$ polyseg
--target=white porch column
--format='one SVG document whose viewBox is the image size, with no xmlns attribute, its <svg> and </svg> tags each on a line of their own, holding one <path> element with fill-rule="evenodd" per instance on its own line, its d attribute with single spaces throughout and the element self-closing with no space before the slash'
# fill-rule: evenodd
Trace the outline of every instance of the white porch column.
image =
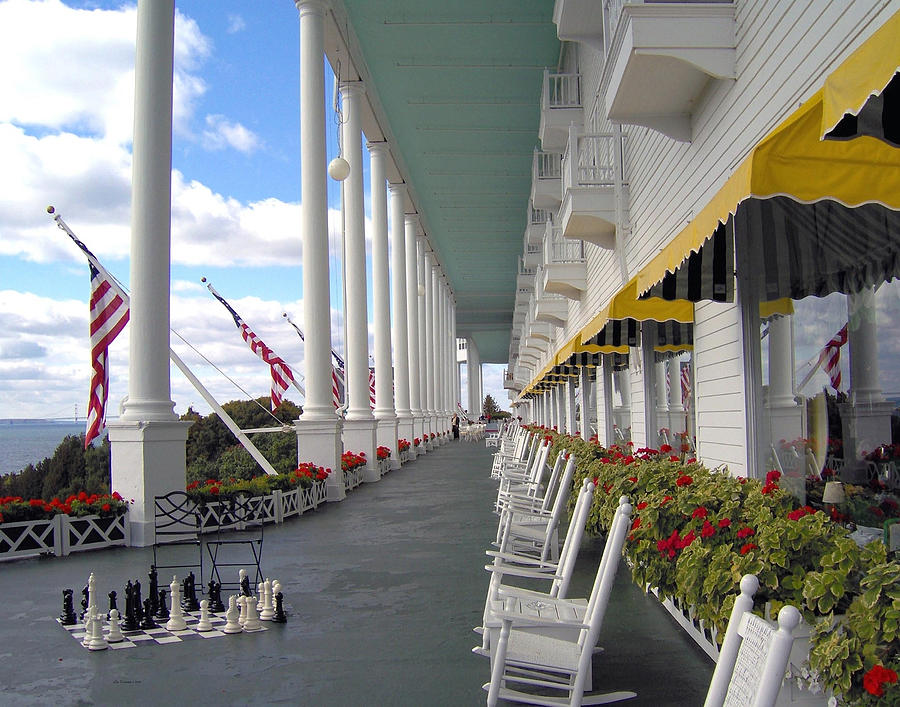
<svg viewBox="0 0 900 707">
<path fill-rule="evenodd" d="M 435 398 L 434 379 L 435 375 L 434 320 L 434 282 L 435 276 L 433 254 L 429 251 L 424 251 L 424 264 L 423 281 L 425 288 L 423 307 L 425 336 L 424 341 L 424 360 L 423 369 L 425 377 L 424 382 L 425 398 L 426 426 L 425 431 L 430 434 L 436 432 L 435 417 Z M 430 441 L 426 446 L 430 450 L 433 446 Z"/>
<path fill-rule="evenodd" d="M 172 109 L 174 30 L 174 0 L 154 2 L 142 0 L 138 3 L 136 44 L 130 282 L 129 371 L 128 395 L 122 420 L 108 425 L 111 448 L 111 489 L 136 502 L 128 512 L 132 545 L 145 546 L 154 542 L 154 496 L 185 488 L 185 445 L 189 423 L 178 421 L 171 396 L 169 367 L 171 175 Z"/>
<path fill-rule="evenodd" d="M 428 409 L 428 387 L 427 378 L 429 332 L 427 324 L 426 294 L 427 290 L 426 281 L 430 282 L 430 269 L 426 266 L 425 237 L 420 235 L 417 239 L 418 299 L 417 304 L 419 335 L 418 339 L 419 351 L 419 365 L 418 372 L 420 383 L 421 425 L 420 427 L 422 440 L 430 433 L 430 417 Z M 422 445 L 423 451 L 428 451 L 428 445 L 423 441 Z"/>
<path fill-rule="evenodd" d="M 391 355 L 391 316 L 388 235 L 387 192 L 386 169 L 387 145 L 383 142 L 368 144 L 370 155 L 371 202 L 373 230 L 372 239 L 372 261 L 375 377 L 375 394 L 376 444 L 391 448 L 391 468 L 400 467 L 397 445 L 398 420 L 394 405 L 394 376 Z M 377 465 L 377 459 L 373 459 L 373 463 Z"/>
<path fill-rule="evenodd" d="M 443 328 L 444 324 L 442 300 L 443 285 L 439 268 L 435 265 L 432 270 L 433 280 L 432 314 L 433 326 L 433 354 L 434 358 L 433 381 L 433 409 L 434 431 L 438 434 L 443 431 L 442 419 L 443 415 L 442 408 L 443 403 L 442 396 L 443 365 L 444 361 L 443 352 Z"/>
<path fill-rule="evenodd" d="M 303 258 L 303 310 L 305 331 L 306 399 L 301 417 L 295 424 L 298 437 L 298 458 L 334 470 L 327 482 L 328 501 L 339 501 L 346 495 L 339 461 L 342 450 L 341 423 L 333 408 L 331 384 L 331 351 L 326 170 L 324 80 L 324 24 L 325 4 L 320 0 L 296 0 L 300 21 L 301 199 L 301 227 Z"/>
<path fill-rule="evenodd" d="M 480 357 L 474 339 L 470 336 L 467 340 L 467 380 L 469 417 L 475 421 L 479 419 L 481 412 L 480 383 Z"/>
<path fill-rule="evenodd" d="M 802 416 L 803 411 L 794 398 L 793 316 L 790 315 L 776 318 L 769 322 L 768 335 L 768 361 L 769 381 L 767 407 L 768 423 L 771 442 L 777 443 L 779 439 L 793 440 L 804 436 Z"/>
<path fill-rule="evenodd" d="M 581 418 L 580 421 L 580 435 L 583 440 L 588 441 L 591 436 L 592 413 L 591 396 L 592 387 L 591 370 L 588 366 L 582 366 L 579 370 L 579 387 L 578 385 Z"/>
<path fill-rule="evenodd" d="M 686 412 L 682 402 L 681 369 L 679 358 L 670 358 L 667 362 L 669 377 L 668 402 L 670 425 L 673 436 L 671 444 L 676 450 L 680 448 L 680 442 L 674 437 L 674 433 L 685 433 L 688 429 L 686 417 Z"/>
<path fill-rule="evenodd" d="M 407 323 L 408 342 L 407 357 L 409 369 L 410 409 L 412 420 L 412 431 L 407 439 L 411 443 L 410 459 L 415 459 L 417 451 L 412 445 L 414 438 L 422 436 L 422 426 L 421 377 L 419 311 L 417 238 L 418 220 L 416 215 L 406 215 L 404 219 L 405 236 L 404 240 L 405 248 Z"/>
<path fill-rule="evenodd" d="M 576 431 L 576 378 L 573 376 L 569 376 L 564 384 L 565 398 L 564 404 L 565 406 L 565 432 L 569 435 L 575 435 Z"/>
<path fill-rule="evenodd" d="M 377 480 L 376 426 L 369 399 L 368 331 L 366 255 L 362 144 L 360 108 L 364 87 L 360 82 L 347 82 L 340 85 L 343 118 L 342 129 L 342 156 L 350 163 L 350 176 L 344 181 L 343 192 L 346 292 L 345 312 L 346 322 L 346 385 L 349 405 L 344 424 L 343 439 L 345 449 L 365 454 L 367 461 L 364 477 L 367 481 Z"/>
<path fill-rule="evenodd" d="M 398 419 L 397 439 L 405 439 L 411 442 L 414 437 L 410 396 L 409 339 L 409 324 L 407 310 L 407 278 L 404 207 L 405 189 L 402 184 L 390 185 L 391 239 L 393 319 L 392 336 L 393 341 L 396 408 Z"/>
<path fill-rule="evenodd" d="M 880 385 L 879 376 L 877 326 L 874 288 L 866 288 L 858 293 L 848 295 L 848 344 L 850 363 L 850 390 L 848 403 L 841 405 L 845 454 L 855 455 L 857 459 L 865 452 L 871 451 L 882 444 L 891 444 L 891 417 L 893 404 L 885 401 Z"/>
<path fill-rule="evenodd" d="M 554 387 L 556 398 L 556 419 L 555 424 L 559 432 L 566 432 L 567 417 L 567 395 L 566 391 L 567 385 L 564 383 L 557 383 Z"/>
<path fill-rule="evenodd" d="M 670 419 L 668 405 L 667 374 L 668 369 L 667 365 L 667 361 L 663 360 L 654 364 L 654 402 L 656 409 L 656 425 L 658 429 L 665 428 L 670 428 Z M 648 446 L 655 447 L 655 443 L 648 443 Z"/>
<path fill-rule="evenodd" d="M 612 395 L 613 391 L 612 380 L 612 354 L 602 354 L 602 366 L 597 368 L 595 384 L 595 397 L 597 421 L 597 433 L 599 443 L 606 447 L 611 446 L 615 440 L 612 430 L 613 419 L 612 408 Z"/>
<path fill-rule="evenodd" d="M 553 405 L 553 388 L 547 388 L 542 392 L 544 412 L 543 416 L 544 420 L 543 425 L 548 428 L 552 428 L 554 424 Z"/>
</svg>

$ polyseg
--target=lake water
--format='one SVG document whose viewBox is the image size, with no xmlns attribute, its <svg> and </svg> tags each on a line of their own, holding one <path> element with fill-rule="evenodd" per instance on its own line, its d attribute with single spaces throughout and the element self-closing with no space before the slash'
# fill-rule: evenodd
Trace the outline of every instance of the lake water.
<svg viewBox="0 0 900 707">
<path fill-rule="evenodd" d="M 51 455 L 65 436 L 82 434 L 85 430 L 85 422 L 11 423 L 0 423 L 0 475 L 18 472 L 30 463 L 34 464 Z"/>
</svg>

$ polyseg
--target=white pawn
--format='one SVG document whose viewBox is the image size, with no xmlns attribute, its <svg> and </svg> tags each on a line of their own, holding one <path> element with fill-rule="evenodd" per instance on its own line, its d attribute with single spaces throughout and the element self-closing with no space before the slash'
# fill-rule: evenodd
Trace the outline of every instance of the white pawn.
<svg viewBox="0 0 900 707">
<path fill-rule="evenodd" d="M 209 609 L 209 602 L 206 598 L 200 601 L 200 617 L 195 630 L 202 632 L 211 631 L 213 627 L 210 620 Z"/>
<path fill-rule="evenodd" d="M 229 606 L 226 612 L 226 623 L 223 629 L 224 633 L 229 634 L 240 633 L 242 628 L 238 620 L 239 614 L 236 602 L 236 597 L 232 595 L 229 598 Z"/>
<path fill-rule="evenodd" d="M 109 624 L 109 630 L 105 640 L 109 643 L 116 643 L 124 640 L 124 635 L 121 630 L 119 621 L 120 621 L 119 613 L 117 609 L 113 609 L 108 613 L 110 614 L 108 622 Z"/>
<path fill-rule="evenodd" d="M 171 606 L 169 619 L 166 624 L 165 628 L 169 631 L 176 631 L 185 630 L 187 625 L 183 615 L 180 599 L 180 585 L 178 581 L 177 576 L 173 576 L 173 580 L 170 585 Z"/>
<path fill-rule="evenodd" d="M 236 600 L 237 604 L 239 607 L 239 617 L 238 621 L 241 626 L 245 625 L 247 605 L 246 601 L 247 597 L 243 595 L 239 595 Z"/>
<path fill-rule="evenodd" d="M 256 608 L 257 604 L 257 599 L 254 597 L 244 597 L 245 601 L 246 613 L 245 620 L 243 626 L 243 631 L 248 632 L 260 631 L 264 629 L 259 619 Z"/>
<path fill-rule="evenodd" d="M 263 584 L 263 592 L 262 607 L 260 613 L 260 620 L 270 621 L 274 615 L 272 584 L 270 580 L 266 579 Z"/>
<path fill-rule="evenodd" d="M 104 650 L 108 648 L 108 644 L 103 637 L 101 621 L 94 606 L 91 612 L 92 613 L 91 624 L 91 629 L 88 634 L 90 638 L 86 648 L 92 651 Z"/>
</svg>

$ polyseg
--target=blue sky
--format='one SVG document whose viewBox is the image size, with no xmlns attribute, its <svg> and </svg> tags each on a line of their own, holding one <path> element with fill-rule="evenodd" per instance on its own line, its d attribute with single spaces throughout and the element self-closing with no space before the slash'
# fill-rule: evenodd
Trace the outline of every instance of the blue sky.
<svg viewBox="0 0 900 707">
<path fill-rule="evenodd" d="M 52 417 L 84 412 L 90 376 L 87 324 L 88 276 L 84 259 L 43 210 L 51 203 L 112 273 L 127 283 L 128 270 L 135 5 L 103 1 L 3 0 L 0 4 L 0 152 L 4 156 L 0 184 L 0 417 Z M 303 370 L 303 349 L 280 315 L 287 310 L 302 325 L 302 256 L 299 232 L 299 48 L 297 11 L 290 0 L 250 3 L 233 0 L 177 0 L 175 121 L 173 151 L 172 326 L 245 389 L 241 392 L 173 336 L 173 346 L 221 401 L 268 394 L 268 370 L 241 341 L 228 314 L 200 287 L 200 276 L 207 276 L 258 334 L 296 369 Z M 127 334 L 111 346 L 110 415 L 114 416 L 127 388 Z M 178 413 L 191 404 L 204 411 L 204 403 L 176 370 L 172 373 L 172 391 Z M 341 287 L 335 266 L 332 275 L 332 336 L 336 348 L 342 348 Z M 506 405 L 499 366 L 485 366 L 485 390 Z M 340 217 L 332 218 L 333 265 L 338 266 Z M 336 155 L 336 121 L 328 120 L 328 156 Z M 331 217 L 338 217 L 339 189 L 329 182 Z"/>
</svg>

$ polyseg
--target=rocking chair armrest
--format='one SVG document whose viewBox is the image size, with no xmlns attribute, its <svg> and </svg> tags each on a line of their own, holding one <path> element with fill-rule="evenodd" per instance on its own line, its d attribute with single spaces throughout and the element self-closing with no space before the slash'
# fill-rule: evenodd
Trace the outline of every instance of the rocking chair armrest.
<svg viewBox="0 0 900 707">
<path fill-rule="evenodd" d="M 485 565 L 485 569 L 494 574 L 508 575 L 533 579 L 541 579 L 552 580 L 558 576 L 555 571 L 551 573 L 547 570 L 537 569 L 532 569 L 507 565 Z"/>
<path fill-rule="evenodd" d="M 560 623 L 559 619 L 554 619 L 531 616 L 527 616 L 516 613 L 491 609 L 490 612 L 492 617 L 505 623 L 509 622 L 513 628 L 522 627 L 558 627 Z M 565 625 L 570 628 L 583 629 L 590 629 L 590 626 L 581 622 L 576 621 L 574 622 L 565 622 Z"/>
<path fill-rule="evenodd" d="M 549 570 L 555 571 L 558 567 L 558 563 L 543 561 L 538 558 L 514 553 L 494 551 L 495 550 L 487 550 L 486 555 L 496 558 L 507 564 L 515 564 L 530 565 Z"/>
</svg>

